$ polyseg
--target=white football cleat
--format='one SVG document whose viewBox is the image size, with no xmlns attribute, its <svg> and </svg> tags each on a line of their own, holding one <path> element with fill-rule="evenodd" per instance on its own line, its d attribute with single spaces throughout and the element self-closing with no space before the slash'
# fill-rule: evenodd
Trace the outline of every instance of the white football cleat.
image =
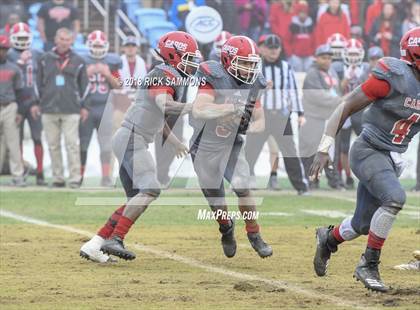
<svg viewBox="0 0 420 310">
<path fill-rule="evenodd" d="M 115 262 L 118 261 L 108 255 L 103 253 L 100 249 L 102 245 L 105 240 L 101 237 L 97 235 L 95 235 L 92 239 L 85 243 L 83 245 L 80 250 L 80 256 L 88 260 L 95 261 L 93 262 L 104 263 Z"/>
</svg>

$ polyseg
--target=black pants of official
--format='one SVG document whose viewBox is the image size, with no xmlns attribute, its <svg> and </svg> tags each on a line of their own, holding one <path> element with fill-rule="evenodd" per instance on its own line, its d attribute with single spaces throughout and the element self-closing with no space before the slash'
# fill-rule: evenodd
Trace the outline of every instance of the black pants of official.
<svg viewBox="0 0 420 310">
<path fill-rule="evenodd" d="M 157 134 L 155 140 L 155 153 L 156 157 L 157 177 L 158 181 L 163 185 L 168 183 L 170 181 L 169 176 L 169 170 L 170 166 L 174 159 L 176 155 L 174 147 L 168 141 L 164 140 L 162 134 Z M 183 120 L 175 116 L 167 116 L 166 119 L 168 125 L 171 129 L 173 134 L 181 141 L 183 136 Z"/>
<path fill-rule="evenodd" d="M 299 191 L 306 191 L 308 188 L 308 183 L 305 176 L 302 163 L 297 153 L 297 149 L 293 139 L 293 130 L 290 121 L 290 117 L 282 115 L 279 111 L 273 111 L 265 110 L 265 130 L 260 133 L 247 134 L 245 149 L 246 158 L 250 168 L 251 174 L 254 174 L 254 167 L 265 142 L 271 134 L 276 141 L 283 156 L 286 170 L 290 181 L 294 188 Z"/>
</svg>

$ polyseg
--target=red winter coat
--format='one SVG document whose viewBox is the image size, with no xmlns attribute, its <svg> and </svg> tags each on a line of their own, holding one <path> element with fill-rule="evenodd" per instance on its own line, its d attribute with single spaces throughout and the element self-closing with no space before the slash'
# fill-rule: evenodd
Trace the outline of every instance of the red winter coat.
<svg viewBox="0 0 420 310">
<path fill-rule="evenodd" d="M 332 15 L 328 9 L 326 12 L 321 15 L 318 21 L 315 31 L 315 46 L 318 46 L 322 44 L 325 44 L 327 40 L 331 35 L 335 33 L 339 33 L 348 39 L 350 36 L 350 27 L 349 22 L 346 15 L 340 11 L 337 15 Z"/>
<path fill-rule="evenodd" d="M 375 21 L 381 14 L 383 5 L 382 0 L 375 0 L 375 2 L 369 6 L 366 13 L 365 28 L 365 33 L 366 35 L 370 35 L 370 31 Z"/>
<path fill-rule="evenodd" d="M 289 12 L 285 11 L 282 2 L 275 2 L 271 4 L 270 11 L 269 20 L 271 27 L 271 31 L 282 39 L 283 43 L 283 48 L 286 55 L 290 55 L 290 45 L 287 39 L 288 35 L 289 27 L 292 17 L 296 14 L 294 8 L 294 3 L 292 8 Z"/>
</svg>

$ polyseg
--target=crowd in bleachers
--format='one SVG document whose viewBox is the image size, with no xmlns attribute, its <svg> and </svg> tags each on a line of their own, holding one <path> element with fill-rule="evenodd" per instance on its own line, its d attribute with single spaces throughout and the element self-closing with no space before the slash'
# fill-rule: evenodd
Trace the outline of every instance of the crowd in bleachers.
<svg viewBox="0 0 420 310">
<path fill-rule="evenodd" d="M 403 33 L 409 29 L 420 26 L 420 0 L 270 0 L 234 0 L 230 1 L 212 0 L 121 0 L 112 2 L 113 8 L 121 8 L 139 30 L 142 36 L 142 45 L 154 48 L 162 35 L 173 30 L 185 30 L 185 18 L 194 7 L 206 5 L 215 9 L 221 15 L 224 30 L 230 33 L 246 35 L 258 42 L 263 60 L 291 72 L 290 79 L 294 80 L 294 72 L 308 72 L 312 76 L 324 77 L 336 81 L 330 85 L 313 86 L 306 78 L 307 88 L 318 87 L 327 91 L 333 108 L 341 95 L 351 90 L 352 79 L 357 75 L 358 83 L 362 82 L 376 60 L 383 56 L 399 57 L 399 41 Z M 32 1 L 6 0 L 0 4 L 0 34 L 10 35 L 13 26 L 22 21 L 28 23 L 32 36 L 31 49 L 48 51 L 53 48 L 57 49 L 56 34 L 57 30 L 64 28 L 76 35 L 71 50 L 80 55 L 88 53 L 87 35 L 81 28 L 81 16 L 73 1 L 54 0 L 50 1 Z M 126 29 L 127 38 L 120 48 L 124 54 L 121 58 L 120 76 L 144 76 L 146 69 L 152 66 L 153 57 L 146 57 L 146 65 L 142 57 L 138 56 L 139 41 Z M 328 175 L 330 185 L 335 188 L 351 186 L 352 182 L 346 157 L 348 150 L 345 142 L 341 151 L 337 148 L 337 157 L 342 159 L 335 167 L 336 172 L 343 170 L 347 173 L 347 184 L 340 183 L 339 177 L 332 172 Z M 318 122 L 321 129 L 332 110 L 322 117 L 322 123 L 310 110 L 319 111 L 318 107 L 312 105 L 304 98 L 303 107 L 289 112 L 298 112 L 300 125 L 306 122 Z M 286 168 L 291 171 L 303 173 L 295 183 L 305 182 L 310 163 L 302 158 L 302 162 L 286 163 Z M 76 172 L 71 181 L 76 188 L 80 184 L 86 162 L 86 150 L 81 150 L 81 157 L 70 161 L 80 161 L 73 170 L 82 170 L 81 174 Z M 360 59 L 357 63 L 358 69 L 342 58 L 346 43 L 349 50 L 358 49 Z M 109 160 L 102 164 L 103 184 L 109 184 Z M 205 59 L 209 57 L 213 48 L 213 43 L 200 45 Z M 331 56 L 336 63 L 325 67 L 323 56 Z M 42 173 L 42 154 L 39 149 L 35 154 L 41 163 L 38 173 Z M 275 154 L 279 151 L 273 142 L 276 138 L 271 135 L 268 139 L 273 138 L 270 148 Z M 296 185 L 298 192 L 305 193 L 308 189 L 303 185 Z M 59 187 L 65 183 L 61 176 L 53 183 Z M 272 164 L 272 176 L 276 176 L 277 165 Z M 79 85 L 80 98 L 84 96 L 84 87 Z M 133 92 L 127 89 L 125 94 L 132 100 Z M 277 56 L 270 60 L 270 54 L 279 52 Z M 370 62 L 370 65 L 362 66 L 363 60 Z M 283 121 L 287 124 L 290 120 L 288 115 Z M 40 174 L 39 184 L 44 184 L 43 179 Z M 333 54 L 337 46 L 338 56 Z M 275 84 L 276 79 L 272 77 L 270 81 Z M 304 172 L 300 171 L 300 165 L 304 166 Z M 297 101 L 296 106 L 301 107 L 301 103 Z M 278 162 L 274 155 L 272 162 Z M 65 82 L 54 80 L 56 84 Z M 296 178 L 291 176 L 292 183 Z M 269 187 L 276 188 L 272 183 Z M 125 102 L 123 97 L 119 102 Z M 142 50 L 149 52 L 148 48 Z"/>
</svg>

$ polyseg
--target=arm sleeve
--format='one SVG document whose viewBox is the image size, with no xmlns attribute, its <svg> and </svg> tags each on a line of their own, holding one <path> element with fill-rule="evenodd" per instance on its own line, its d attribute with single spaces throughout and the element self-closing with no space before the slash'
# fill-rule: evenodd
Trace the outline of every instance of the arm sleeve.
<svg viewBox="0 0 420 310">
<path fill-rule="evenodd" d="M 82 107 L 85 107 L 85 101 L 89 93 L 89 78 L 88 78 L 86 65 L 84 63 L 80 65 L 78 83 L 79 83 L 78 88 L 79 86 L 79 92 L 81 99 L 81 103 Z"/>
<path fill-rule="evenodd" d="M 203 93 L 207 94 L 211 96 L 215 96 L 215 92 L 214 89 L 212 85 L 208 83 L 205 83 L 205 84 L 201 86 L 201 85 L 199 86 L 198 93 Z"/>
<path fill-rule="evenodd" d="M 38 65 L 37 63 L 38 69 L 36 75 L 36 87 L 38 94 L 39 99 L 41 99 L 42 93 L 41 94 L 42 90 L 43 84 L 42 86 L 43 74 L 43 62 L 41 58 L 38 61 Z"/>
<path fill-rule="evenodd" d="M 175 90 L 171 87 L 166 85 L 160 86 L 154 85 L 156 86 L 151 85 L 148 89 L 148 95 L 152 98 L 154 98 L 160 94 L 166 93 L 172 96 L 173 97 L 175 93 Z"/>
<path fill-rule="evenodd" d="M 372 75 L 370 75 L 370 76 L 361 86 L 361 88 L 364 93 L 367 97 L 373 101 L 382 98 L 386 97 L 389 93 L 391 89 L 391 87 L 389 83 L 385 80 L 378 79 L 378 78 Z"/>
</svg>

